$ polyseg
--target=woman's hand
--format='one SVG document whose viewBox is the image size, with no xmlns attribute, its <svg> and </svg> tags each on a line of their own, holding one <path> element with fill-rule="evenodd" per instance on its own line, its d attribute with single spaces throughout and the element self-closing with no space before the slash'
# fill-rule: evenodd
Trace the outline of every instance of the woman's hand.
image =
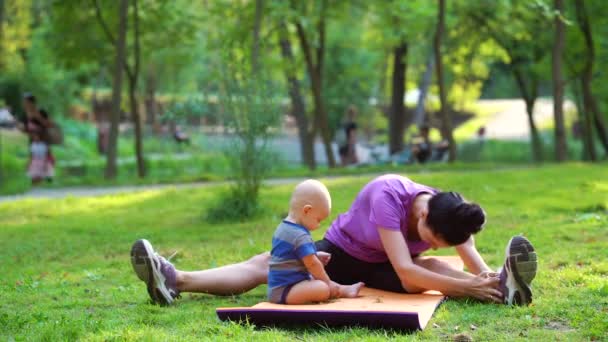
<svg viewBox="0 0 608 342">
<path fill-rule="evenodd" d="M 319 251 L 316 255 L 324 266 L 326 266 L 329 262 L 331 258 L 331 254 L 326 252 Z"/>
<path fill-rule="evenodd" d="M 487 271 L 473 278 L 472 277 L 469 281 L 468 295 L 483 301 L 487 301 L 499 303 L 502 303 L 502 299 L 503 295 L 498 289 L 500 278 L 496 276 L 490 276 Z"/>
</svg>

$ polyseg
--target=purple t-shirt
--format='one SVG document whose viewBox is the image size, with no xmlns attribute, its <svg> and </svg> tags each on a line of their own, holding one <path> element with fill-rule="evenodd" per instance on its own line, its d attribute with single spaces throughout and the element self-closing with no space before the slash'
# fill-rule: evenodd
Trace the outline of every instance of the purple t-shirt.
<svg viewBox="0 0 608 342">
<path fill-rule="evenodd" d="M 333 222 L 326 233 L 325 238 L 352 256 L 363 261 L 376 263 L 389 261 L 378 232 L 379 226 L 390 230 L 401 231 L 405 239 L 411 255 L 416 255 L 429 249 L 430 245 L 423 241 L 407 241 L 408 220 L 411 203 L 421 193 L 436 194 L 437 190 L 414 182 L 403 176 L 392 174 L 387 174 L 371 181 L 362 189 L 347 212 L 339 215 Z"/>
</svg>

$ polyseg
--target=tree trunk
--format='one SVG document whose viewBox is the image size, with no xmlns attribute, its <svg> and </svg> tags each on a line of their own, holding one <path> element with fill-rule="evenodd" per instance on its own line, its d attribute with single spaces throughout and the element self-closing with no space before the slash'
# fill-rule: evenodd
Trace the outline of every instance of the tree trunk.
<svg viewBox="0 0 608 342">
<path fill-rule="evenodd" d="M 300 151 L 302 162 L 312 170 L 316 169 L 316 163 L 314 153 L 314 141 L 313 136 L 310 131 L 309 122 L 306 112 L 304 100 L 301 93 L 299 82 L 295 74 L 294 69 L 296 64 L 294 58 L 291 45 L 286 28 L 285 23 L 280 23 L 279 30 L 279 43 L 282 55 L 286 62 L 285 72 L 288 83 L 288 91 L 292 102 L 293 114 L 297 124 L 300 143 Z"/>
<path fill-rule="evenodd" d="M 445 29 L 445 0 L 439 0 L 438 20 L 434 43 L 434 52 L 438 86 L 439 86 L 441 123 L 441 130 L 442 138 L 448 142 L 449 146 L 449 162 L 455 161 L 456 157 L 456 147 L 452 132 L 451 116 L 448 110 L 447 97 L 444 82 L 443 67 L 441 49 L 441 42 Z"/>
<path fill-rule="evenodd" d="M 607 156 L 608 156 L 608 135 L 602 114 L 599 110 L 596 100 L 591 89 L 591 84 L 593 76 L 593 70 L 595 58 L 595 52 L 592 32 L 591 27 L 584 3 L 582 0 L 576 0 L 575 2 L 576 14 L 579 28 L 583 34 L 585 42 L 587 55 L 582 77 L 582 88 L 586 114 L 592 116 L 598 136 Z"/>
<path fill-rule="evenodd" d="M 432 50 L 428 57 L 425 72 L 423 75 L 419 88 L 419 95 L 417 105 L 414 116 L 414 123 L 419 127 L 423 125 L 425 121 L 425 105 L 426 97 L 428 93 L 428 89 L 431 83 L 432 79 L 433 70 L 434 62 L 434 56 Z"/>
<path fill-rule="evenodd" d="M 123 65 L 126 59 L 126 38 L 128 7 L 128 0 L 120 0 L 119 9 L 119 19 L 118 36 L 115 42 L 116 56 L 115 60 L 112 95 L 112 114 L 110 120 L 110 127 L 105 174 L 106 179 L 114 179 L 117 174 L 116 160 L 117 152 L 118 129 L 120 117 L 120 110 L 122 86 L 122 79 Z"/>
<path fill-rule="evenodd" d="M 581 99 L 581 93 L 584 87 L 584 81 L 582 76 L 578 79 L 580 82 L 580 88 L 578 87 L 579 83 L 572 87 L 576 99 L 581 127 L 581 136 L 583 143 L 583 156 L 584 160 L 597 161 L 597 156 L 595 146 L 592 122 L 591 114 L 585 99 Z"/>
<path fill-rule="evenodd" d="M 322 86 L 323 64 L 325 49 L 325 20 L 327 0 L 321 0 L 320 20 L 317 29 L 319 37 L 319 45 L 314 49 L 316 58 L 316 63 L 313 59 L 313 48 L 311 48 L 302 25 L 300 22 L 296 22 L 296 26 L 299 39 L 305 58 L 307 68 L 310 79 L 311 89 L 313 96 L 315 108 L 315 126 L 320 132 L 324 145 L 329 167 L 333 169 L 336 165 L 331 143 L 331 134 L 329 128 L 328 119 L 322 96 Z"/>
<path fill-rule="evenodd" d="M 144 178 L 146 174 L 146 171 L 143 153 L 142 132 L 142 125 L 141 118 L 139 112 L 138 103 L 136 95 L 136 79 L 131 79 L 130 77 L 129 82 L 129 93 L 130 109 L 131 113 L 132 121 L 134 125 L 134 140 L 137 164 L 138 177 Z"/>
<path fill-rule="evenodd" d="M 330 133 L 327 115 L 322 97 L 322 83 L 321 78 L 323 77 L 319 74 L 312 78 L 311 85 L 315 107 L 315 123 L 321 135 L 328 161 L 328 166 L 333 169 L 336 165 L 335 159 L 332 148 L 331 133 Z"/>
<path fill-rule="evenodd" d="M 129 93 L 131 112 L 135 133 L 135 148 L 138 173 L 138 178 L 144 178 L 146 174 L 145 164 L 143 150 L 143 144 L 142 123 L 139 112 L 138 104 L 136 96 L 137 86 L 139 76 L 140 64 L 140 43 L 139 20 L 138 0 L 132 0 L 134 10 L 133 14 L 134 24 L 133 37 L 134 35 L 134 67 L 132 72 L 129 76 Z M 127 63 L 125 59 L 125 64 Z"/>
<path fill-rule="evenodd" d="M 562 78 L 562 57 L 565 42 L 564 25 L 562 17 L 564 11 L 563 0 L 555 0 L 555 34 L 552 55 L 553 95 L 555 130 L 555 145 L 556 161 L 561 162 L 567 160 L 567 145 L 563 111 L 564 89 L 564 82 Z"/>
<path fill-rule="evenodd" d="M 408 45 L 407 42 L 402 42 L 394 48 L 393 74 L 392 79 L 391 108 L 389 118 L 389 154 L 397 153 L 403 149 L 403 135 L 405 127 L 405 114 L 404 97 L 406 81 L 406 61 L 408 49 Z"/>
<path fill-rule="evenodd" d="M 522 73 L 516 66 L 511 69 L 521 94 L 525 102 L 530 130 L 531 145 L 533 161 L 537 162 L 541 162 L 543 158 L 542 147 L 542 142 L 535 124 L 533 114 L 534 107 L 537 96 L 536 83 L 532 81 L 531 89 L 528 90 Z"/>
<path fill-rule="evenodd" d="M 526 111 L 528 119 L 530 130 L 532 146 L 532 149 L 534 161 L 539 162 L 543 160 L 542 142 L 537 128 L 534 120 L 533 115 L 535 103 L 535 99 L 526 99 L 525 101 L 526 107 Z"/>
<path fill-rule="evenodd" d="M 251 62 L 252 72 L 256 73 L 258 69 L 259 51 L 259 43 L 260 39 L 259 38 L 261 26 L 263 7 L 263 0 L 255 0 L 255 15 L 253 33 L 252 58 Z"/>
</svg>

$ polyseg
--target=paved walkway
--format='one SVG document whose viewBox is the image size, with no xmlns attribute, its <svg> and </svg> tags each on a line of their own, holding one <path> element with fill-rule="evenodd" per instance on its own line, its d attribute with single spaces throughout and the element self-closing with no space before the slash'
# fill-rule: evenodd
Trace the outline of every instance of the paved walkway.
<svg viewBox="0 0 608 342">
<path fill-rule="evenodd" d="M 479 102 L 500 106 L 506 109 L 495 114 L 486 126 L 486 134 L 487 138 L 492 139 L 508 140 L 517 139 L 529 139 L 530 134 L 527 114 L 524 101 L 520 99 L 505 99 L 503 100 L 479 100 Z M 538 99 L 535 104 L 533 116 L 537 127 L 542 127 L 549 121 L 553 119 L 553 103 L 551 99 Z M 574 105 L 571 101 L 567 101 L 564 105 L 564 110 L 570 110 Z"/>
<path fill-rule="evenodd" d="M 216 182 L 202 182 L 174 184 L 159 184 L 151 185 L 129 186 L 95 187 L 73 187 L 53 189 L 45 188 L 34 188 L 23 194 L 0 196 L 0 203 L 26 199 L 57 199 L 69 197 L 91 197 L 115 194 L 124 193 L 132 193 L 151 190 L 198 188 L 207 187 L 217 185 L 230 184 L 230 181 L 218 181 Z M 295 184 L 309 178 L 307 177 L 298 177 L 296 178 L 283 178 L 271 179 L 264 181 L 264 185 L 276 185 Z M 380 175 L 382 173 L 370 173 L 366 174 L 354 175 L 352 176 L 372 177 Z M 334 175 L 332 176 L 323 176 L 324 179 L 329 179 L 343 177 L 349 177 L 349 175 Z"/>
</svg>

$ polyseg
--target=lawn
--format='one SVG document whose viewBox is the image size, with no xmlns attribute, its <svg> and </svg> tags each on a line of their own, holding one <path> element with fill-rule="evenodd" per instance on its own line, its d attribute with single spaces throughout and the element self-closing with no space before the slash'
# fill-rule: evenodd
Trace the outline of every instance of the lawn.
<svg viewBox="0 0 608 342">
<path fill-rule="evenodd" d="M 511 235 L 523 233 L 534 243 L 539 255 L 539 273 L 534 282 L 534 302 L 532 306 L 513 308 L 467 300 L 448 300 L 436 311 L 425 331 L 410 333 L 352 327 L 333 329 L 321 326 L 264 329 L 220 322 L 215 315 L 215 308 L 225 306 L 248 306 L 265 299 L 265 285 L 245 295 L 216 298 L 208 295 L 186 294 L 174 306 L 165 308 L 149 304 L 144 285 L 132 272 L 128 255 L 131 244 L 136 238 L 147 237 L 163 255 L 179 252 L 173 260 L 178 268 L 187 270 L 202 269 L 240 261 L 269 247 L 271 235 L 285 210 L 292 185 L 265 187 L 261 196 L 269 214 L 248 222 L 212 225 L 204 221 L 205 208 L 213 202 L 221 188 L 216 186 L 193 189 L 152 191 L 95 198 L 68 198 L 60 200 L 26 200 L 0 204 L 0 294 L 0 340 L 219 340 L 387 340 L 445 340 L 464 333 L 476 340 L 500 340 L 567 341 L 608 340 L 608 164 L 595 165 L 575 164 L 496 170 L 464 170 L 411 173 L 414 180 L 443 189 L 455 190 L 482 205 L 488 214 L 487 228 L 476 238 L 478 248 L 489 264 L 498 267 L 502 262 L 505 245 Z M 326 181 L 335 202 L 331 217 L 315 235 L 318 239 L 333 218 L 348 207 L 357 192 L 370 177 L 345 176 Z M 443 250 L 438 254 L 453 254 L 452 250 Z"/>
</svg>

